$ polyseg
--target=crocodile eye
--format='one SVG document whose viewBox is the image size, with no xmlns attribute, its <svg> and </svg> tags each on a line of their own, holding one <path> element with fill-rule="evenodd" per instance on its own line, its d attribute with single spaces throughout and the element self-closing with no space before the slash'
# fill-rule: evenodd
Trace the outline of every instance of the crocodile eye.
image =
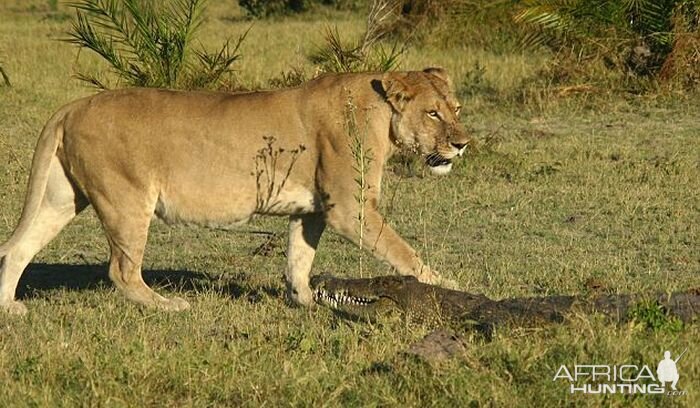
<svg viewBox="0 0 700 408">
<path fill-rule="evenodd" d="M 439 119 L 439 113 L 437 111 L 433 110 L 428 112 L 428 116 L 434 119 Z"/>
</svg>

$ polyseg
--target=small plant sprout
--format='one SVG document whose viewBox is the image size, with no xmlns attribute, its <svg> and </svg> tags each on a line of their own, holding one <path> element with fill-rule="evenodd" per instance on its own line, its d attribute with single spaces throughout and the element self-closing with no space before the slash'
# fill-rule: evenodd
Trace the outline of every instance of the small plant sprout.
<svg viewBox="0 0 700 408">
<path fill-rule="evenodd" d="M 367 175 L 371 164 L 373 160 L 373 155 L 370 148 L 366 148 L 366 140 L 368 132 L 368 126 L 366 122 L 363 130 L 358 125 L 356 116 L 357 108 L 353 101 L 352 95 L 348 91 L 345 107 L 345 125 L 347 133 L 349 137 L 349 145 L 353 161 L 353 170 L 356 174 L 355 181 L 357 188 L 357 192 L 355 198 L 358 205 L 358 212 L 357 216 L 358 224 L 358 232 L 360 252 L 359 265 L 360 277 L 363 277 L 363 243 L 366 223 L 365 210 L 367 199 L 367 193 L 371 187 L 367 182 Z"/>
<path fill-rule="evenodd" d="M 265 136 L 264 139 L 266 146 L 259 150 L 255 158 L 255 172 L 257 192 L 256 203 L 256 213 L 268 213 L 275 210 L 277 204 L 277 199 L 284 187 L 298 158 L 306 149 L 305 145 L 300 145 L 293 149 L 289 150 L 282 148 L 273 148 L 276 140 L 273 136 Z M 278 167 L 282 167 L 282 160 L 284 156 L 288 156 L 288 164 L 281 173 L 278 173 Z"/>
</svg>

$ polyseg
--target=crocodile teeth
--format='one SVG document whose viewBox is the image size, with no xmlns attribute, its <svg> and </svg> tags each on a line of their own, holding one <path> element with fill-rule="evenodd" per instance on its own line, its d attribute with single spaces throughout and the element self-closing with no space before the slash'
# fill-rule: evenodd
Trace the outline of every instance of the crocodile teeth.
<svg viewBox="0 0 700 408">
<path fill-rule="evenodd" d="M 370 299 L 361 297 L 352 296 L 343 290 L 331 293 L 322 289 L 318 289 L 313 292 L 315 300 L 326 304 L 333 308 L 338 308 L 339 305 L 348 304 L 361 306 L 365 306 L 373 302 Z"/>
</svg>

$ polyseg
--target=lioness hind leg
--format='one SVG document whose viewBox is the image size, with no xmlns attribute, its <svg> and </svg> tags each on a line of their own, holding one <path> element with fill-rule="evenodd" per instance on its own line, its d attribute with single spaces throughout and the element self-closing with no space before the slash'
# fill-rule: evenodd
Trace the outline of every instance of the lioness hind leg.
<svg viewBox="0 0 700 408">
<path fill-rule="evenodd" d="M 161 296 L 150 288 L 143 280 L 141 272 L 141 262 L 143 249 L 130 250 L 130 246 L 125 248 L 110 239 L 111 255 L 109 269 L 109 275 L 111 279 L 127 299 L 142 305 L 169 311 L 181 311 L 189 308 L 189 304 L 183 299 L 178 297 L 168 298 Z"/>
<path fill-rule="evenodd" d="M 29 229 L 20 235 L 11 239 L 12 244 L 0 256 L 0 308 L 8 313 L 21 315 L 26 313 L 26 308 L 21 302 L 14 300 L 15 293 L 18 283 L 23 271 L 36 254 L 58 234 L 75 216 L 87 206 L 87 202 L 82 194 L 70 183 L 58 161 L 54 158 L 51 163 L 48 182 L 39 208 L 36 214 L 28 214 L 34 218 Z"/>
<path fill-rule="evenodd" d="M 154 291 L 144 282 L 141 270 L 143 257 L 152 213 L 140 208 L 129 208 L 127 203 L 116 209 L 109 204 L 110 200 L 95 199 L 93 204 L 104 227 L 110 246 L 110 255 L 109 274 L 110 278 L 127 299 L 142 305 L 170 311 L 180 311 L 189 308 L 189 304 L 183 299 L 177 297 L 171 298 L 165 298 Z"/>
</svg>

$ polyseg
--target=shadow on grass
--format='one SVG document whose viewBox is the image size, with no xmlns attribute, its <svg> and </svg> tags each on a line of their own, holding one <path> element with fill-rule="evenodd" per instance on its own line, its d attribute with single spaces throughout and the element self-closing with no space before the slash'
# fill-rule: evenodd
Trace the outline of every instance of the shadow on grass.
<svg viewBox="0 0 700 408">
<path fill-rule="evenodd" d="M 249 283 L 246 274 L 238 274 L 235 278 L 225 278 L 213 277 L 205 273 L 183 270 L 143 270 L 143 277 L 146 284 L 157 290 L 163 290 L 178 292 L 214 292 L 236 299 L 244 297 L 252 303 L 258 303 L 264 296 L 275 297 L 282 297 L 282 289 L 268 285 L 256 285 Z M 107 264 L 85 265 L 31 263 L 25 270 L 18 284 L 16 295 L 18 299 L 27 299 L 43 297 L 43 292 L 57 289 L 74 290 L 92 290 L 109 288 L 113 286 L 108 274 L 108 268 Z"/>
</svg>

